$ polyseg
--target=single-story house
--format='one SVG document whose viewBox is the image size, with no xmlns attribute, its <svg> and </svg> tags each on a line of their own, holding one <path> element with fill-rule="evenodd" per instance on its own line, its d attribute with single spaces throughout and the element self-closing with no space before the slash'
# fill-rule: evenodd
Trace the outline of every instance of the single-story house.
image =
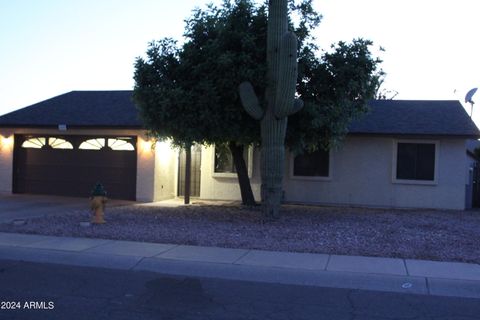
<svg viewBox="0 0 480 320">
<path fill-rule="evenodd" d="M 320 151 L 300 156 L 287 155 L 284 183 L 284 198 L 287 202 L 380 207 L 465 209 L 472 206 L 472 178 L 473 162 L 467 152 L 467 141 L 480 138 L 480 132 L 458 101 L 428 101 L 376 100 L 369 103 L 370 112 L 350 125 L 348 134 L 341 146 L 329 152 Z M 87 197 L 97 181 L 103 183 L 110 197 L 142 201 L 156 201 L 183 195 L 184 179 L 184 155 L 165 142 L 153 143 L 147 136 L 131 98 L 132 91 L 73 91 L 7 114 L 0 117 L 0 192 L 61 195 Z M 192 194 L 202 199 L 237 200 L 240 194 L 234 166 L 228 151 L 221 148 L 194 146 L 192 165 Z M 259 150 L 249 148 L 245 154 L 255 198 L 260 198 Z"/>
</svg>

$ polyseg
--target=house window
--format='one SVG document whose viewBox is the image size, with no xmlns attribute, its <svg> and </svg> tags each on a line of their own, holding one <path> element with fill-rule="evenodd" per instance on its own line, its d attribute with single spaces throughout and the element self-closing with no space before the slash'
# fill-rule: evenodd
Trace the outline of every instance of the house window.
<svg viewBox="0 0 480 320">
<path fill-rule="evenodd" d="M 216 145 L 214 148 L 213 167 L 213 177 L 236 177 L 236 169 L 234 164 L 233 157 L 228 147 L 224 145 Z M 252 173 L 252 169 L 253 147 L 244 147 L 243 157 L 246 165 L 249 177 L 251 177 Z"/>
<path fill-rule="evenodd" d="M 397 142 L 396 169 L 396 180 L 408 180 L 431 181 L 435 181 L 435 169 L 436 147 L 436 143 L 415 143 Z"/>
<path fill-rule="evenodd" d="M 234 164 L 233 157 L 228 146 L 219 145 L 215 147 L 214 173 L 236 173 L 236 169 Z M 243 156 L 246 164 L 248 164 L 248 148 L 244 148 Z"/>
<path fill-rule="evenodd" d="M 322 149 L 317 150 L 317 151 L 296 156 L 293 161 L 293 177 L 320 177 L 328 178 L 330 171 L 330 152 Z"/>
</svg>

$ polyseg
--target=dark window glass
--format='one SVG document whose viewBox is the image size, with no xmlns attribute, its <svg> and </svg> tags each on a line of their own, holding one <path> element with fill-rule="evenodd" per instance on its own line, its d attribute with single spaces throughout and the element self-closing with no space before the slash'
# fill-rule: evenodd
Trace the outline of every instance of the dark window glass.
<svg viewBox="0 0 480 320">
<path fill-rule="evenodd" d="M 296 156 L 294 160 L 293 176 L 301 176 L 324 177 L 329 177 L 329 152 L 324 150 L 318 150 L 312 153 L 304 153 L 306 154 Z"/>
<path fill-rule="evenodd" d="M 214 173 L 236 173 L 236 169 L 234 164 L 233 157 L 230 150 L 227 146 L 217 145 L 219 146 L 215 146 L 215 154 Z M 248 167 L 248 147 L 244 147 L 244 151 L 243 156 L 246 164 Z"/>
<path fill-rule="evenodd" d="M 398 143 L 397 156 L 397 170 L 396 178 L 404 180 L 421 180 L 432 181 L 434 180 L 435 164 L 435 144 L 419 143 Z"/>
</svg>

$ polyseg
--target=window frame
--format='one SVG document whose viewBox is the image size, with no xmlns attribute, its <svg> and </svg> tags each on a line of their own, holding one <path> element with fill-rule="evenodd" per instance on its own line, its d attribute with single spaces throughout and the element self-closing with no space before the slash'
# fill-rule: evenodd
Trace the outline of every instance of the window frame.
<svg viewBox="0 0 480 320">
<path fill-rule="evenodd" d="M 238 178 L 237 173 L 229 172 L 215 172 L 215 145 L 212 146 L 211 159 L 212 177 L 217 178 Z M 248 146 L 247 157 L 248 157 L 246 161 L 248 177 L 252 179 L 253 167 L 253 146 Z"/>
<path fill-rule="evenodd" d="M 438 185 L 438 168 L 440 153 L 439 155 L 440 147 L 440 140 L 418 139 L 395 139 L 393 141 L 392 164 L 392 183 L 396 184 L 431 185 Z M 433 180 L 427 180 L 405 179 L 397 179 L 397 167 L 398 145 L 399 143 L 418 144 L 433 144 L 435 149 L 434 169 L 434 173 Z"/>
<path fill-rule="evenodd" d="M 298 176 L 294 175 L 294 161 L 296 156 L 291 152 L 290 151 L 289 162 L 289 178 L 293 180 L 300 180 L 321 181 L 332 181 L 333 157 L 333 153 L 331 148 L 329 151 L 328 149 L 329 156 L 328 175 L 326 176 Z"/>
</svg>

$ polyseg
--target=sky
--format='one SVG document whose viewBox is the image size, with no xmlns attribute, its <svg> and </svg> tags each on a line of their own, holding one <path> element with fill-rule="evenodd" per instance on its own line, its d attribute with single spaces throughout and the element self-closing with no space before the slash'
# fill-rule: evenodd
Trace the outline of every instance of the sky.
<svg viewBox="0 0 480 320">
<path fill-rule="evenodd" d="M 73 90 L 129 90 L 133 88 L 133 66 L 136 57 L 144 55 L 148 42 L 170 36 L 181 42 L 184 28 L 184 19 L 189 17 L 193 8 L 202 7 L 209 2 L 219 3 L 221 1 L 185 0 L 0 0 L 0 115 Z M 470 114 L 470 105 L 463 103 L 467 90 L 480 86 L 480 1 L 474 0 L 314 0 L 314 8 L 324 16 L 315 34 L 319 46 L 326 50 L 334 43 L 361 37 L 374 41 L 373 51 L 383 60 L 382 68 L 386 73 L 384 89 L 399 92 L 394 99 L 460 100 Z M 472 99 L 479 102 L 474 106 L 473 119 L 480 128 L 480 92 Z M 381 47 L 385 48 L 384 52 L 377 50 Z"/>
</svg>

